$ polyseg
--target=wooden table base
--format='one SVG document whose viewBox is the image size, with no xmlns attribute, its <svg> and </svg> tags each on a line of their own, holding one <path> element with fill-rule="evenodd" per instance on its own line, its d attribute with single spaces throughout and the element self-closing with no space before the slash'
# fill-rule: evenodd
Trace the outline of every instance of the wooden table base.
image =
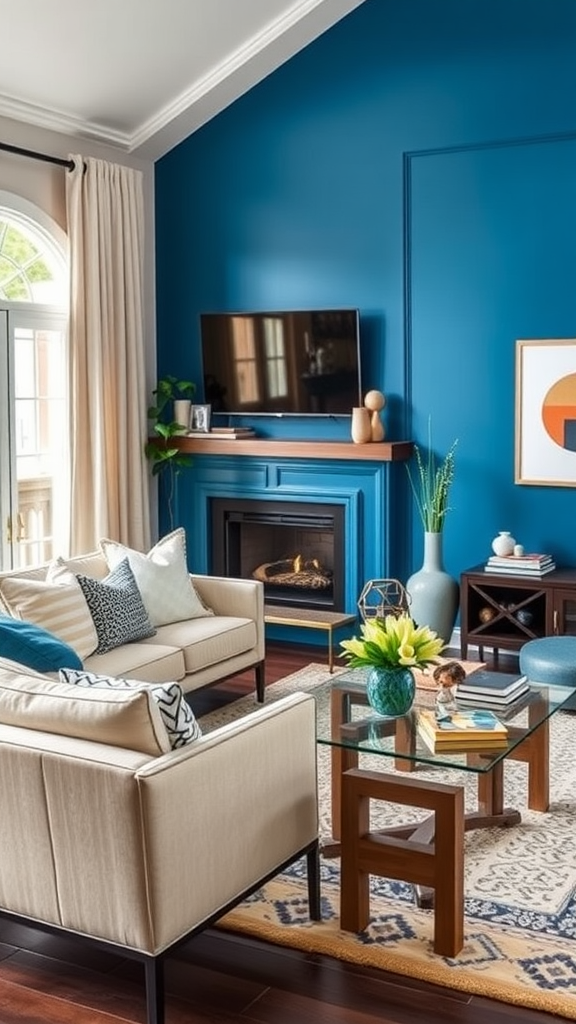
<svg viewBox="0 0 576 1024">
<path fill-rule="evenodd" d="M 351 746 L 335 746 L 331 748 L 332 766 L 332 817 L 333 841 L 323 844 L 324 857 L 341 856 L 341 928 L 361 932 L 369 922 L 369 874 L 412 882 L 419 906 L 434 907 L 434 951 L 445 956 L 454 956 L 462 949 L 464 912 L 463 876 L 464 832 L 472 829 L 498 826 L 509 827 L 522 821 L 518 809 L 504 806 L 504 759 L 477 776 L 478 807 L 476 811 L 464 814 L 464 787 L 430 782 L 407 776 L 365 771 L 358 768 L 358 752 Z M 549 722 L 544 719 L 531 735 L 521 727 L 509 726 L 509 735 L 522 741 L 506 758 L 522 761 L 528 764 L 528 807 L 547 812 L 549 805 Z M 370 831 L 370 799 L 429 809 L 432 813 L 421 822 L 374 832 Z M 395 768 L 413 773 L 418 764 L 400 755 L 407 753 L 414 754 L 414 737 L 407 734 L 401 721 L 395 735 Z M 346 728 L 347 707 L 342 694 L 334 692 L 331 706 L 333 735 Z M 536 702 L 528 709 L 530 724 L 536 724 L 540 710 Z M 482 754 L 468 754 L 468 764 L 481 763 Z"/>
<path fill-rule="evenodd" d="M 367 926 L 369 919 L 369 874 L 408 881 L 435 889 L 436 905 L 434 919 L 434 951 L 450 958 L 462 949 L 464 929 L 464 896 L 463 889 L 464 867 L 464 795 L 462 787 L 436 784 L 351 768 L 342 777 L 341 900 L 341 928 L 358 933 Z M 434 812 L 421 826 L 412 826 L 410 839 L 369 832 L 369 805 L 371 799 L 386 800 L 401 804 L 426 808 Z M 430 842 L 425 830 L 429 821 L 435 821 L 434 841 Z"/>
</svg>

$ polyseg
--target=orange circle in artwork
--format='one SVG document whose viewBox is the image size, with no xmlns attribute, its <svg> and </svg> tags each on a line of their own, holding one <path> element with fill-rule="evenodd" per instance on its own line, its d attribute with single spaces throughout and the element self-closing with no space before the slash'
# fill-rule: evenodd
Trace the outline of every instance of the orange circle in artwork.
<svg viewBox="0 0 576 1024">
<path fill-rule="evenodd" d="M 545 396 L 542 408 L 542 419 L 545 430 L 551 439 L 559 446 L 570 451 L 576 451 L 576 372 L 566 376 L 555 382 L 549 389 Z"/>
</svg>

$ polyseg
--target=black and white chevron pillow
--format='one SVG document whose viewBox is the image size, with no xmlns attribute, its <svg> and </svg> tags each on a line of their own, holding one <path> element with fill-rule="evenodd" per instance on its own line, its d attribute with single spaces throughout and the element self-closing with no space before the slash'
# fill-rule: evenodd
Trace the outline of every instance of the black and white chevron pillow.
<svg viewBox="0 0 576 1024">
<path fill-rule="evenodd" d="M 60 681 L 84 687 L 145 689 L 149 689 L 163 719 L 172 749 L 177 749 L 199 738 L 202 734 L 201 729 L 189 705 L 179 684 L 174 682 L 160 684 L 113 677 L 72 669 L 61 669 L 59 673 Z"/>
</svg>

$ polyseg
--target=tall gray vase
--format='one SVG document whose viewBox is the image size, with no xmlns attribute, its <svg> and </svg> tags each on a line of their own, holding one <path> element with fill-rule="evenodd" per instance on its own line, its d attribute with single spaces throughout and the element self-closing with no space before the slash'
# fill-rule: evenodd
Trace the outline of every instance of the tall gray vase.
<svg viewBox="0 0 576 1024">
<path fill-rule="evenodd" d="M 408 579 L 406 586 L 410 599 L 410 613 L 416 624 L 430 626 L 446 644 L 450 641 L 459 606 L 459 584 L 444 570 L 442 549 L 443 539 L 442 533 L 424 532 L 424 558 L 422 567 Z"/>
</svg>

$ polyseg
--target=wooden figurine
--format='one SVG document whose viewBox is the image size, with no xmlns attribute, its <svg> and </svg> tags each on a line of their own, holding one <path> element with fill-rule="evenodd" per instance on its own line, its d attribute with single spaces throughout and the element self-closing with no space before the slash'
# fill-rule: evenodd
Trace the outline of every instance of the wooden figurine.
<svg viewBox="0 0 576 1024">
<path fill-rule="evenodd" d="M 370 390 L 365 397 L 364 404 L 371 414 L 371 438 L 372 442 L 379 442 L 384 440 L 385 434 L 385 429 L 380 414 L 386 403 L 386 399 L 383 393 L 377 390 Z"/>
</svg>

